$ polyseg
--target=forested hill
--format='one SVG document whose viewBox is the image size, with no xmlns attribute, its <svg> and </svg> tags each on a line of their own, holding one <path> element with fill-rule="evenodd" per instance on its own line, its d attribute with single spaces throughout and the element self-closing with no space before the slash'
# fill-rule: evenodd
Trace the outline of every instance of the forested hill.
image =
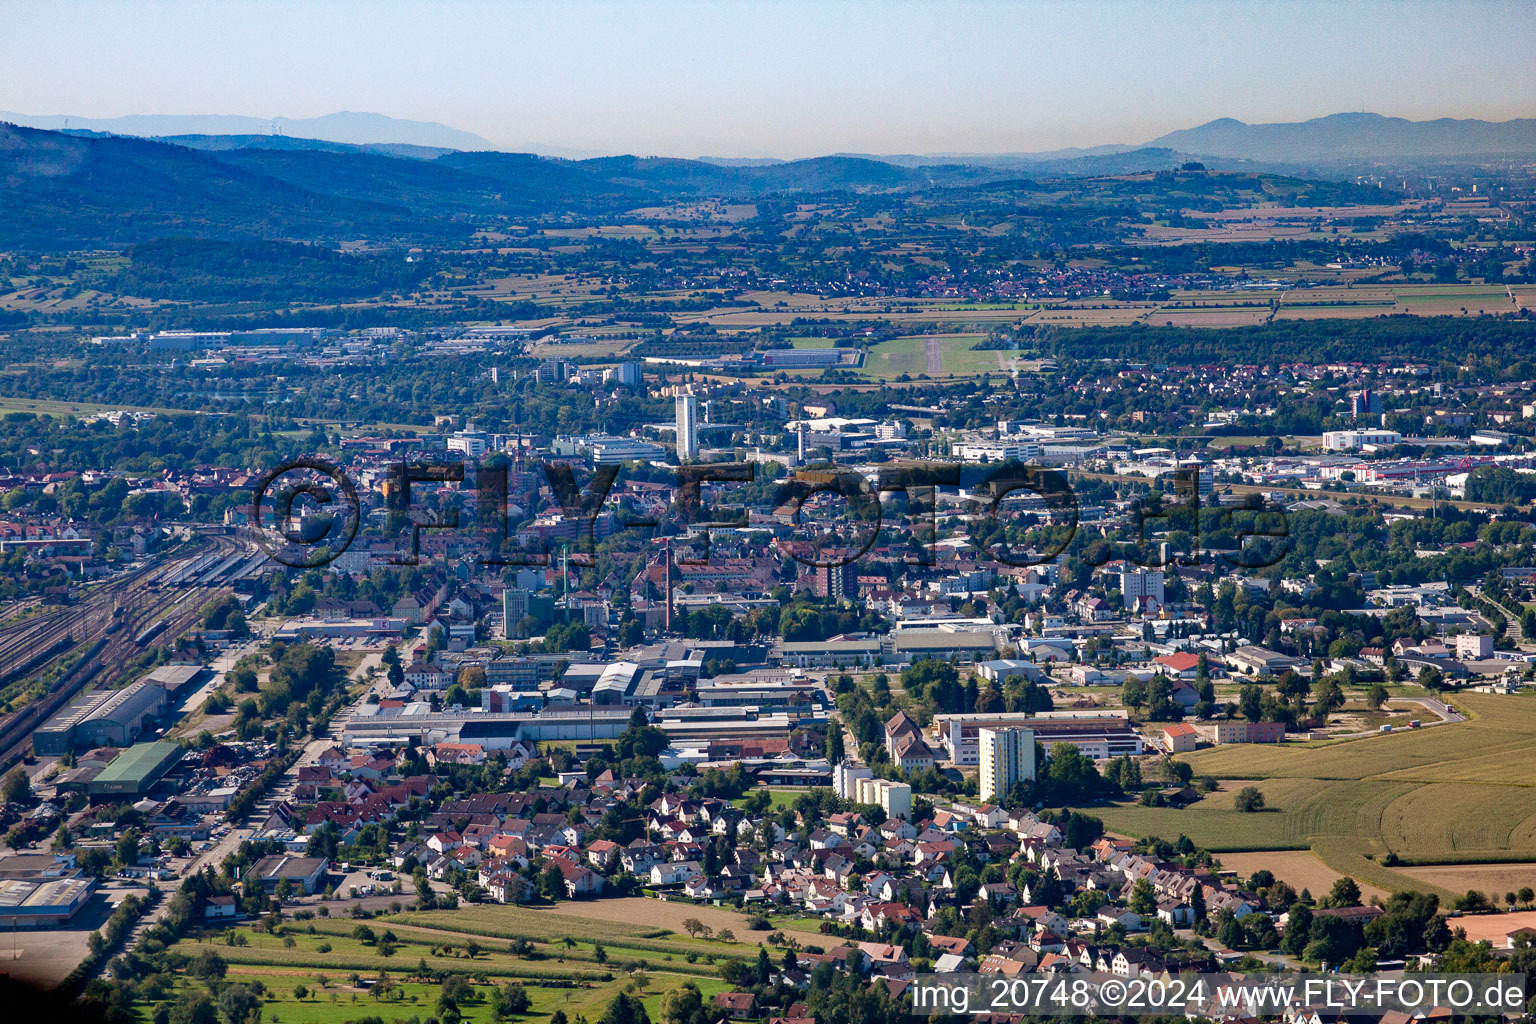
<svg viewBox="0 0 1536 1024">
<path fill-rule="evenodd" d="M 914 187 L 985 180 L 997 172 L 968 167 L 905 168 L 858 157 L 830 157 L 760 166 L 722 166 L 701 161 L 626 157 L 573 161 L 522 154 L 447 152 L 425 160 L 419 152 L 398 156 L 346 146 L 221 148 L 196 139 L 195 147 L 116 136 L 67 134 L 0 124 L 0 244 L 7 248 L 49 250 L 126 246 L 158 237 L 267 238 L 331 243 L 358 239 L 409 243 L 461 237 L 496 220 L 564 210 L 588 211 L 703 198 L 745 199 L 783 193 Z"/>
<path fill-rule="evenodd" d="M 1185 158 L 1174 150 L 1154 149 L 1079 157 L 1024 168 L 965 163 L 906 166 L 869 157 L 842 155 L 761 164 L 628 156 L 571 160 L 516 153 L 445 151 L 419 147 L 362 146 L 275 137 L 195 137 L 154 140 L 90 133 L 62 133 L 0 123 L 0 249 L 50 251 L 125 247 L 160 238 L 257 239 L 330 244 L 365 242 L 396 247 L 461 242 L 477 231 L 572 215 L 598 222 L 643 208 L 706 200 L 731 202 L 802 201 L 806 196 L 877 192 L 912 194 L 944 189 L 1033 187 L 1031 179 L 1077 179 L 1168 171 Z M 1228 178 L 1184 175 L 1178 186 L 1203 192 L 1228 188 Z M 1231 167 L 1252 184 L 1261 167 Z"/>
<path fill-rule="evenodd" d="M 409 208 L 364 197 L 303 187 L 207 153 L 163 143 L 122 137 L 85 137 L 0 124 L 0 248 L 50 250 L 116 247 L 165 236 L 285 238 L 328 240 L 360 238 L 416 238 L 468 233 L 468 228 L 439 217 L 419 219 Z"/>
</svg>

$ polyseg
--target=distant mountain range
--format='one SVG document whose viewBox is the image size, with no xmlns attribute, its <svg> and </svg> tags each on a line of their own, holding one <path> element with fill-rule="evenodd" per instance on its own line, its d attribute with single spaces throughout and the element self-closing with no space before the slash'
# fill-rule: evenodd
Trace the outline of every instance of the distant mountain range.
<svg viewBox="0 0 1536 1024">
<path fill-rule="evenodd" d="M 937 164 L 963 164 L 981 167 L 1027 169 L 1041 173 L 1115 173 L 1116 162 L 1151 166 L 1166 159 L 1243 161 L 1262 166 L 1337 164 L 1346 161 L 1474 157 L 1499 154 L 1536 155 L 1536 118 L 1494 122 L 1471 119 L 1408 120 L 1371 113 L 1342 113 L 1301 122 L 1252 124 L 1226 117 L 1192 128 L 1169 133 L 1138 146 L 1114 144 L 1040 152 L 871 155 L 867 157 L 909 167 Z"/>
<path fill-rule="evenodd" d="M 1414 121 L 1371 113 L 1342 113 L 1295 123 L 1248 124 L 1231 118 L 1218 119 L 1198 127 L 1172 132 L 1146 143 L 1151 147 L 1164 147 L 1194 154 L 1286 163 L 1375 158 L 1413 158 L 1536 153 L 1536 119 L 1525 118 L 1501 122 L 1445 118 L 1429 121 Z"/>
<path fill-rule="evenodd" d="M 340 153 L 364 152 L 390 156 L 429 160 L 450 153 L 462 152 L 456 148 L 387 142 L 354 144 L 282 135 L 189 134 L 185 135 L 151 136 L 149 140 L 213 152 L 224 152 L 238 150 L 306 151 Z M 68 134 L 101 136 L 109 133 L 79 132 L 72 130 Z"/>
<path fill-rule="evenodd" d="M 1042 168 L 1050 173 L 1093 173 L 1094 161 L 1135 154 L 1129 165 L 1150 158 L 1159 166 L 1168 154 L 1189 159 L 1218 158 L 1274 165 L 1536 153 L 1536 118 L 1494 122 L 1471 119 L 1408 120 L 1371 113 L 1342 113 L 1295 123 L 1248 124 L 1230 117 L 1170 133 L 1140 145 L 1113 144 L 1039 152 L 903 154 L 841 153 L 834 156 L 876 161 L 906 168 L 955 165 L 1000 169 Z M 39 116 L 0 112 L 0 121 L 56 131 L 93 132 L 161 139 L 201 149 L 315 148 L 304 143 L 323 142 L 391 155 L 431 158 L 449 150 L 487 151 L 499 148 L 478 135 L 437 123 L 397 119 L 375 113 L 341 112 L 308 119 L 262 118 L 227 115 L 139 115 L 100 119 L 61 115 Z M 787 162 L 775 159 L 702 157 L 696 162 L 721 167 L 770 166 Z M 590 156 L 539 146 L 541 155 L 564 157 Z"/>
<path fill-rule="evenodd" d="M 0 111 L 0 121 L 41 129 L 97 132 L 142 137 L 189 136 L 284 136 L 354 145 L 401 144 L 442 149 L 489 150 L 497 148 L 481 136 L 437 123 L 398 119 L 375 113 L 339 112 L 313 118 L 295 119 L 282 117 L 262 118 L 233 115 L 134 115 L 112 118 L 87 118 L 70 115 L 30 115 Z"/>
</svg>

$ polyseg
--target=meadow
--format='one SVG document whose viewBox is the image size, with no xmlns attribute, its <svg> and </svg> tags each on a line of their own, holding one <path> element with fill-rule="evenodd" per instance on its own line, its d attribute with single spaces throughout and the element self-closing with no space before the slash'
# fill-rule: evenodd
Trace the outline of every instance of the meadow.
<svg viewBox="0 0 1536 1024">
<path fill-rule="evenodd" d="M 381 1013 L 385 1016 L 433 1015 L 440 989 L 428 976 L 456 973 L 470 980 L 476 994 L 458 1005 L 466 1021 L 489 1021 L 491 989 L 514 980 L 525 987 L 532 1005 L 518 1020 L 543 1021 L 562 1009 L 569 1019 L 597 1019 L 612 996 L 624 990 L 640 995 L 655 1020 L 664 994 L 686 983 L 697 986 L 706 999 L 728 988 L 719 977 L 719 964 L 726 960 L 755 961 L 757 947 L 771 932 L 748 930 L 745 915 L 716 908 L 636 898 L 561 904 L 547 908 L 468 904 L 451 911 L 400 911 L 361 921 L 339 916 L 287 922 L 272 931 L 248 924 L 190 935 L 176 944 L 176 952 L 191 956 L 210 948 L 228 964 L 228 980 L 264 985 L 263 1020 L 344 1023 Z M 713 937 L 689 936 L 681 926 L 691 916 L 710 926 Z M 179 974 L 169 999 L 198 982 Z M 719 939 L 721 928 L 732 929 L 738 938 Z M 790 931 L 803 942 L 823 937 Z M 529 942 L 513 953 L 514 942 Z"/>
<path fill-rule="evenodd" d="M 381 974 L 361 975 L 355 984 L 349 975 L 333 975 L 320 972 L 270 969 L 231 963 L 226 981 L 247 984 L 260 982 L 267 993 L 262 1002 L 263 1020 L 273 1024 L 345 1024 L 371 1017 L 394 1019 L 434 1017 L 442 987 L 437 983 L 412 979 L 411 967 L 388 972 L 390 985 L 380 985 Z M 521 980 L 530 1002 L 529 1010 L 510 1019 L 525 1022 L 546 1022 L 559 1010 L 570 1020 L 599 1018 L 612 997 L 623 990 L 641 996 L 651 1020 L 657 1020 L 665 994 L 689 982 L 697 986 L 706 1001 L 730 987 L 717 978 L 687 978 L 660 972 L 647 972 L 603 982 L 555 984 Z M 491 993 L 504 979 L 471 980 L 470 997 L 457 1003 L 462 1021 L 477 1024 L 493 1021 Z M 184 989 L 201 987 L 200 983 L 179 975 L 172 999 Z"/>
</svg>

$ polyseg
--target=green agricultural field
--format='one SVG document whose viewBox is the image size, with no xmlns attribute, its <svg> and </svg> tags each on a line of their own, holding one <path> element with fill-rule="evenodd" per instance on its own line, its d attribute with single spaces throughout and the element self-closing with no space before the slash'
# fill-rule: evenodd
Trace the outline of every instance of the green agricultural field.
<svg viewBox="0 0 1536 1024">
<path fill-rule="evenodd" d="M 1278 778 L 1254 783 L 1265 795 L 1266 811 L 1243 814 L 1233 810 L 1233 794 L 1244 782 L 1213 794 L 1184 810 L 1148 808 L 1132 805 L 1110 809 L 1101 815 L 1110 829 L 1131 834 L 1188 835 L 1196 844 L 1216 852 L 1241 850 L 1309 848 L 1311 836 L 1322 834 L 1350 834 L 1373 827 L 1386 803 L 1412 789 L 1408 784 L 1347 783 L 1309 779 Z"/>
<path fill-rule="evenodd" d="M 1394 871 L 1385 862 L 1392 856 L 1421 863 L 1519 859 L 1536 846 L 1536 714 L 1528 697 L 1459 693 L 1452 700 L 1472 721 L 1332 743 L 1217 747 L 1179 756 L 1201 774 L 1229 781 L 1218 791 L 1183 810 L 1121 805 L 1096 811 L 1110 830 L 1132 835 L 1187 836 L 1197 844 L 1217 852 L 1271 849 L 1310 849 L 1329 866 L 1384 889 L 1433 887 Z M 1233 792 L 1250 783 L 1265 793 L 1266 810 L 1244 814 L 1233 810 Z"/>
<path fill-rule="evenodd" d="M 818 917 L 798 916 L 791 912 L 786 914 L 769 914 L 769 919 L 774 929 L 808 932 L 816 932 L 826 920 Z M 825 940 L 829 946 L 835 942 L 844 941 L 830 938 Z"/>
</svg>

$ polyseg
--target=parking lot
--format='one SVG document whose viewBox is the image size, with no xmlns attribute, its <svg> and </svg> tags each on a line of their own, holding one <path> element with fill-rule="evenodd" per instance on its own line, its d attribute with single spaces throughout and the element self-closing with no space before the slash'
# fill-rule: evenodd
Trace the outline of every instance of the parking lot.
<svg viewBox="0 0 1536 1024">
<path fill-rule="evenodd" d="M 360 869 L 344 874 L 336 885 L 335 893 L 342 898 L 350 898 L 355 887 L 359 896 L 392 895 L 397 881 L 401 884 L 402 892 L 414 899 L 414 889 L 409 878 L 401 880 L 397 872 L 390 869 Z M 388 878 L 380 877 L 388 874 Z"/>
</svg>

